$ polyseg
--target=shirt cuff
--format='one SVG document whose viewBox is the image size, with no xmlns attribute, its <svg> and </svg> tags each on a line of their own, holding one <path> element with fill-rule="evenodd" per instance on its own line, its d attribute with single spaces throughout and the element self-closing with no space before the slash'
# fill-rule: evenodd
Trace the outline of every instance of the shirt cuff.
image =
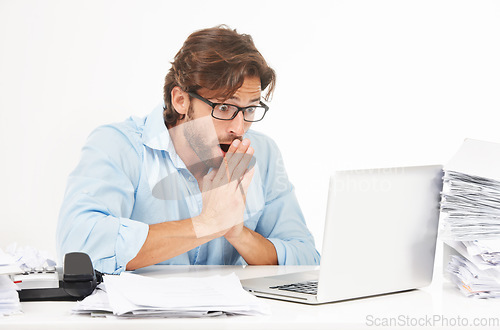
<svg viewBox="0 0 500 330">
<path fill-rule="evenodd" d="M 282 240 L 275 238 L 266 238 L 274 245 L 277 255 L 278 261 L 278 265 L 285 265 L 286 257 L 286 249 L 285 245 Z"/>
<path fill-rule="evenodd" d="M 138 253 L 146 240 L 149 230 L 149 226 L 145 223 L 125 218 L 119 218 L 120 223 L 115 250 L 116 256 L 116 267 L 118 271 L 121 267 L 123 269 L 118 272 L 124 271 L 128 262 L 134 258 Z"/>
</svg>

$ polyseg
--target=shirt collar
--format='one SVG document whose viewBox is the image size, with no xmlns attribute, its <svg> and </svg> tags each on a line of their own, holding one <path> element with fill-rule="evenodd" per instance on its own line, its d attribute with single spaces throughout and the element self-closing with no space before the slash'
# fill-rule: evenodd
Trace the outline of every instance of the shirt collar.
<svg viewBox="0 0 500 330">
<path fill-rule="evenodd" d="M 185 164 L 178 155 L 176 151 L 168 130 L 164 122 L 163 111 L 164 104 L 161 101 L 154 109 L 146 118 L 146 119 L 142 135 L 142 140 L 143 144 L 152 149 L 166 151 L 169 155 L 174 165 L 178 168 L 186 168 Z"/>
</svg>

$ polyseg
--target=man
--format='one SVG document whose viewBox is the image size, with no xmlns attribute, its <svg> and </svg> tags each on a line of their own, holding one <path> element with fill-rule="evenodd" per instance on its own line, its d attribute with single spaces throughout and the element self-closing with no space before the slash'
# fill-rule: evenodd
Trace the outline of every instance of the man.
<svg viewBox="0 0 500 330">
<path fill-rule="evenodd" d="M 60 256 L 72 251 L 84 251 L 91 257 L 95 268 L 105 273 L 117 273 L 156 264 L 319 264 L 319 257 L 284 169 L 281 156 L 274 142 L 262 134 L 249 130 L 253 122 L 262 120 L 268 108 L 261 100 L 261 93 L 267 89 L 266 100 L 272 95 L 275 83 L 275 74 L 255 47 L 251 37 L 222 26 L 198 31 L 190 35 L 175 58 L 165 80 L 163 105 L 143 119 L 133 118 L 121 123 L 99 127 L 89 137 L 77 167 L 70 175 L 58 223 L 57 245 Z"/>
</svg>

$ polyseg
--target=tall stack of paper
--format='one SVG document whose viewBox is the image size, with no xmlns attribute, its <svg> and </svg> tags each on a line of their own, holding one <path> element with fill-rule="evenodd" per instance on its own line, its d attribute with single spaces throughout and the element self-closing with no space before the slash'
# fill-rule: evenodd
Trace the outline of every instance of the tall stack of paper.
<svg viewBox="0 0 500 330">
<path fill-rule="evenodd" d="M 445 168 L 445 172 L 441 206 L 442 215 L 440 236 L 445 242 L 459 253 L 452 257 L 448 266 L 448 270 L 451 274 L 451 279 L 466 295 L 484 298 L 500 296 L 500 151 L 500 144 L 475 140 L 467 139 L 457 153 Z"/>
<path fill-rule="evenodd" d="M 244 290 L 235 274 L 224 276 L 168 278 L 157 279 L 124 272 L 119 275 L 104 275 L 104 283 L 94 293 L 78 303 L 73 312 L 79 314 L 89 313 L 94 316 L 143 317 L 197 317 L 212 316 L 224 314 L 238 314 L 245 315 L 268 314 L 267 307 L 257 298 Z"/>
</svg>

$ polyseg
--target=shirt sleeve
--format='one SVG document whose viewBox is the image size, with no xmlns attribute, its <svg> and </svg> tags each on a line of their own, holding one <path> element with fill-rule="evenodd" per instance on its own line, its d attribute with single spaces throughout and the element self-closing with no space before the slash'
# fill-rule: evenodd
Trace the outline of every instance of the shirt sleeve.
<svg viewBox="0 0 500 330">
<path fill-rule="evenodd" d="M 125 270 L 127 263 L 136 256 L 146 239 L 149 229 L 148 224 L 130 219 L 134 203 L 136 189 L 140 174 L 140 152 L 131 140 L 131 136 L 114 126 L 103 126 L 92 132 L 82 150 L 81 159 L 75 170 L 71 173 L 68 179 L 64 200 L 60 211 L 57 230 L 57 250 L 61 261 L 65 253 L 77 251 L 85 252 L 89 255 L 93 263 L 94 268 L 104 273 L 117 274 Z"/>
<path fill-rule="evenodd" d="M 275 247 L 277 253 L 279 265 L 318 265 L 320 261 L 320 256 L 315 247 L 314 239 L 306 225 L 305 220 L 294 192 L 294 188 L 288 179 L 281 154 L 273 140 L 268 141 L 267 155 L 262 155 L 257 159 L 260 168 L 268 168 L 265 174 L 262 178 L 265 191 L 265 204 L 263 212 L 255 230 L 272 242 Z M 266 159 L 267 166 L 261 162 Z"/>
</svg>

